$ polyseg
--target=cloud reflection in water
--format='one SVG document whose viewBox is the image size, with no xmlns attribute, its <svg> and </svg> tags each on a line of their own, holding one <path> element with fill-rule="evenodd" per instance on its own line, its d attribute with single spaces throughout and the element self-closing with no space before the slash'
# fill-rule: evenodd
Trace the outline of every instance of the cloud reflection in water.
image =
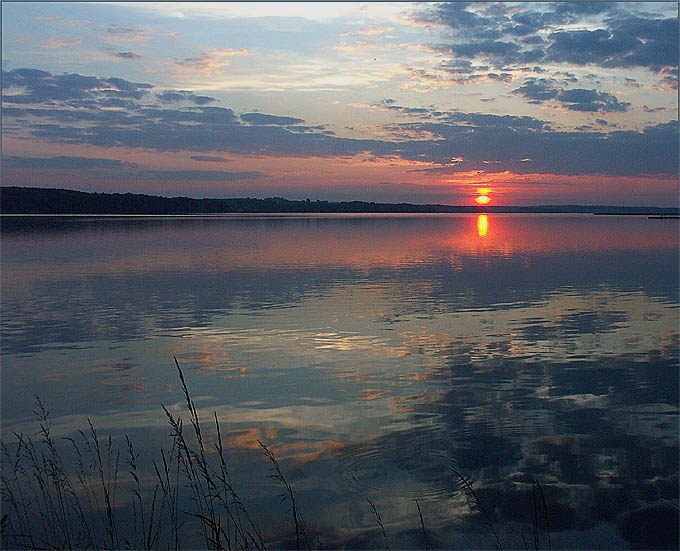
<svg viewBox="0 0 680 551">
<path fill-rule="evenodd" d="M 362 216 L 83 220 L 70 220 L 56 226 L 3 228 L 3 432 L 27 426 L 34 391 L 53 405 L 55 434 L 69 435 L 91 416 L 102 431 L 131 429 L 156 434 L 155 443 L 166 432 L 158 403 L 180 411 L 181 395 L 170 358 L 178 356 L 202 415 L 219 414 L 234 462 L 243 468 L 243 483 L 252 477 L 256 438 L 266 439 L 294 478 L 301 507 L 318 512 L 318 523 L 340 530 L 329 543 L 360 542 L 373 527 L 369 512 L 356 508 L 370 496 L 395 534 L 418 528 L 412 499 L 421 499 L 428 523 L 442 545 L 490 546 L 477 515 L 459 491 L 451 467 L 467 475 L 511 545 L 523 546 L 517 538 L 531 516 L 527 498 L 533 478 L 542 482 L 549 504 L 555 546 L 626 545 L 624 518 L 640 508 L 677 500 L 678 398 L 678 236 L 676 229 L 641 219 L 576 216 L 489 216 L 484 225 L 479 216 Z M 272 490 L 259 484 L 255 496 Z"/>
</svg>

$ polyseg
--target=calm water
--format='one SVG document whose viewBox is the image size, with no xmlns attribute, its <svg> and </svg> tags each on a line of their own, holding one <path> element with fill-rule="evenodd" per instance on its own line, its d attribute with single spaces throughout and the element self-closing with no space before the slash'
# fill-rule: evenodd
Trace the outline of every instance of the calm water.
<svg viewBox="0 0 680 551">
<path fill-rule="evenodd" d="M 148 463 L 168 444 L 169 429 L 160 404 L 185 417 L 183 397 L 173 360 L 177 356 L 202 417 L 218 413 L 235 485 L 274 546 L 292 529 L 280 491 L 256 442 L 259 438 L 273 450 L 292 486 L 305 519 L 324 547 L 381 547 L 385 542 L 366 498 L 376 504 L 391 547 L 424 547 L 416 500 L 420 505 L 432 547 L 493 548 L 495 540 L 483 517 L 461 488 L 454 470 L 467 477 L 491 517 L 504 548 L 524 548 L 522 533 L 533 546 L 532 480 L 539 480 L 546 494 L 552 547 L 609 548 L 676 546 L 667 511 L 677 520 L 678 486 L 678 222 L 641 217 L 553 216 L 268 216 L 133 218 L 3 218 L 2 224 L 2 437 L 10 443 L 13 432 L 35 433 L 35 394 L 39 395 L 51 411 L 53 436 L 72 437 L 91 420 L 101 434 L 112 434 L 116 443 L 127 433 Z"/>
</svg>

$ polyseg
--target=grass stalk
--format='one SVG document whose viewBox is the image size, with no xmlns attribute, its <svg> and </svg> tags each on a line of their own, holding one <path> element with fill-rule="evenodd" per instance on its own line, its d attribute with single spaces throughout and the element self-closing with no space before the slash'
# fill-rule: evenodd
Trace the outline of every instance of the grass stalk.
<svg viewBox="0 0 680 551">
<path fill-rule="evenodd" d="M 468 495 L 473 501 L 477 507 L 482 513 L 485 519 L 485 523 L 491 530 L 495 540 L 495 547 L 500 551 L 502 551 L 502 546 L 494 525 L 488 512 L 469 481 L 458 471 L 450 466 L 451 469 L 465 489 Z"/>
<path fill-rule="evenodd" d="M 307 549 L 311 549 L 311 545 L 308 536 L 304 523 L 298 510 L 292 488 L 281 471 L 280 466 L 272 451 L 261 441 L 257 440 L 264 452 L 265 456 L 271 463 L 274 473 L 271 477 L 279 481 L 285 487 L 285 492 L 283 496 L 283 500 L 288 500 L 291 505 L 291 512 L 295 528 L 296 544 L 296 549 L 300 549 L 301 537 L 304 537 Z"/>
<path fill-rule="evenodd" d="M 543 489 L 539 481 L 536 479 L 536 483 L 539 489 L 542 505 L 544 517 L 546 524 L 546 529 L 547 537 L 548 541 L 549 551 L 552 551 L 552 546 L 551 542 L 549 517 L 547 507 L 545 496 Z"/>
<path fill-rule="evenodd" d="M 390 548 L 386 532 L 380 515 L 377 509 L 372 501 L 368 497 L 367 500 L 375 517 L 376 521 L 380 528 L 383 536 L 384 541 L 385 549 L 390 550 Z"/>
<path fill-rule="evenodd" d="M 420 523 L 423 536 L 424 543 L 425 549 L 427 551 L 429 550 L 429 540 L 425 526 L 423 517 L 419 502 L 415 500 L 419 516 Z"/>
</svg>

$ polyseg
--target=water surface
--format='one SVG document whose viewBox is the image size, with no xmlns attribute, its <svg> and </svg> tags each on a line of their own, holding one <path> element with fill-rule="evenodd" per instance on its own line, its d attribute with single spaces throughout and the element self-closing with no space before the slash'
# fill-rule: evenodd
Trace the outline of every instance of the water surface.
<svg viewBox="0 0 680 551">
<path fill-rule="evenodd" d="M 178 358 L 201 416 L 219 415 L 235 481 L 274 545 L 292 529 L 256 440 L 264 441 L 275 453 L 294 490 L 305 519 L 325 547 L 380 547 L 384 543 L 367 497 L 380 512 L 391 547 L 424 547 L 416 500 L 420 504 L 432 547 L 493 548 L 495 540 L 479 510 L 462 489 L 456 472 L 466 476 L 488 512 L 505 548 L 521 548 L 533 529 L 532 481 L 540 481 L 548 503 L 551 541 L 553 547 L 618 548 L 664 546 L 669 530 L 644 512 L 678 505 L 678 223 L 671 220 L 581 215 L 389 215 L 251 216 L 192 217 L 28 217 L 2 218 L 2 435 L 34 431 L 35 393 L 50 407 L 53 435 L 68 438 L 91 422 L 118 441 L 128 433 L 143 456 L 155 457 L 168 440 L 168 426 L 160 405 L 184 416 L 182 393 L 172 356 Z M 631 525 L 647 521 L 643 542 Z"/>
</svg>

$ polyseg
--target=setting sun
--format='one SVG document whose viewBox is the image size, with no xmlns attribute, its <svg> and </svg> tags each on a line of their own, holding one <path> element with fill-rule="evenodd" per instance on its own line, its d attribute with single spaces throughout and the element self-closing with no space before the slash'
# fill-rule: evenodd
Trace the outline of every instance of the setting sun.
<svg viewBox="0 0 680 551">
<path fill-rule="evenodd" d="M 475 198 L 475 201 L 480 204 L 485 204 L 489 203 L 490 199 L 488 196 L 484 195 L 480 195 Z"/>
</svg>

